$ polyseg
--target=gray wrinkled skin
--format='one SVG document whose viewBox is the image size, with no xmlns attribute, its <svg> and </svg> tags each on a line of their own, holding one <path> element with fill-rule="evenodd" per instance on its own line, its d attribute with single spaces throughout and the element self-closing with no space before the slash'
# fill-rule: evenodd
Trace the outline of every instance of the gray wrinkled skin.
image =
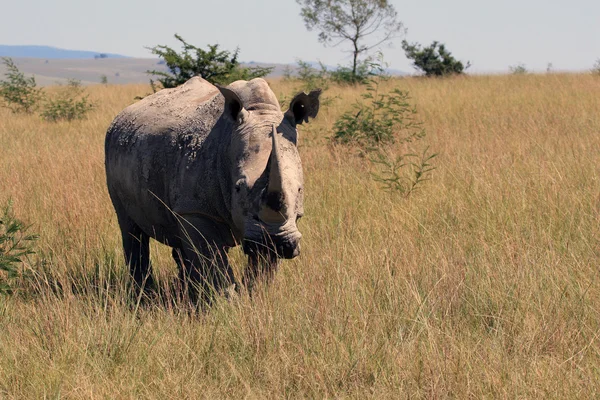
<svg viewBox="0 0 600 400">
<path fill-rule="evenodd" d="M 206 290 L 210 288 L 220 290 L 235 281 L 225 253 L 230 248 L 241 243 L 250 260 L 244 276 L 245 283 L 250 287 L 257 275 L 272 276 L 279 258 L 292 258 L 298 255 L 300 236 L 296 223 L 303 213 L 303 178 L 300 158 L 296 147 L 297 135 L 296 125 L 316 116 L 318 112 L 320 90 L 296 95 L 285 114 L 281 112 L 277 99 L 264 80 L 237 81 L 225 88 L 218 88 L 196 76 L 179 87 L 160 91 L 128 107 L 117 116 L 107 131 L 105 145 L 107 185 L 121 228 L 125 257 L 138 287 L 152 287 L 153 283 L 149 269 L 149 237 L 153 238 L 173 248 L 173 256 L 179 267 L 182 281 L 198 284 Z"/>
</svg>

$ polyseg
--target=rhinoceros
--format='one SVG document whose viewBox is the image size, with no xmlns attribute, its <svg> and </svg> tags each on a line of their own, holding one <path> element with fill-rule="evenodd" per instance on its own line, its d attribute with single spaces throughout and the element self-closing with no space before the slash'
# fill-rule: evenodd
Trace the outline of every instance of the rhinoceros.
<svg viewBox="0 0 600 400">
<path fill-rule="evenodd" d="M 259 78 L 248 81 L 237 81 L 225 87 L 215 86 L 200 77 L 194 77 L 177 88 L 161 90 L 126 108 L 113 121 L 107 132 L 105 142 L 105 164 L 108 190 L 116 213 L 121 232 L 125 258 L 137 288 L 152 288 L 154 284 L 150 270 L 149 239 L 153 238 L 171 247 L 182 280 L 201 290 L 221 291 L 233 283 L 239 287 L 228 261 L 227 250 L 241 243 L 249 264 L 244 272 L 242 282 L 250 288 L 258 275 L 271 277 L 281 258 L 288 259 L 296 257 L 299 253 L 301 235 L 296 224 L 303 214 L 303 173 L 297 146 L 297 125 L 316 117 L 319 110 L 320 90 L 297 94 L 292 100 L 288 110 L 283 114 L 276 97 L 265 80 Z"/>
</svg>

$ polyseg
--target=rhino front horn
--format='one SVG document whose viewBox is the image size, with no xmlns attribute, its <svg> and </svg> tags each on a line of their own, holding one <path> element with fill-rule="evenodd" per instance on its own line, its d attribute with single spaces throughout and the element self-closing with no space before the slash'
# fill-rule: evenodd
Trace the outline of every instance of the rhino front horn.
<svg viewBox="0 0 600 400">
<path fill-rule="evenodd" d="M 272 141 L 272 150 L 270 156 L 270 164 L 269 179 L 268 192 L 270 193 L 283 191 L 283 183 L 282 178 L 280 161 L 278 152 L 277 141 L 277 134 L 275 126 L 273 124 Z"/>
<path fill-rule="evenodd" d="M 263 221 L 269 223 L 280 223 L 285 221 L 285 201 L 283 187 L 282 167 L 277 144 L 277 130 L 273 124 L 272 139 L 272 148 L 269 161 L 268 182 L 267 192 L 265 197 L 258 217 Z"/>
</svg>

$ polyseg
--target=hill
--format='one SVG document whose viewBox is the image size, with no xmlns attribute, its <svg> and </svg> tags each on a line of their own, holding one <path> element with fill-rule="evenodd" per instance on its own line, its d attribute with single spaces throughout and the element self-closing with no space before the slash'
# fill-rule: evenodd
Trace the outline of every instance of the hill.
<svg viewBox="0 0 600 400">
<path fill-rule="evenodd" d="M 106 76 L 108 83 L 115 84 L 148 83 L 150 78 L 146 71 L 151 70 L 166 70 L 165 66 L 156 58 L 133 58 L 117 54 L 75 50 L 69 50 L 46 46 L 20 46 L 0 45 L 0 57 L 11 57 L 15 62 L 20 70 L 27 75 L 34 75 L 38 84 L 42 86 L 48 86 L 66 82 L 69 79 L 78 79 L 85 85 L 101 83 L 102 76 Z M 241 64 L 245 66 L 251 66 L 274 67 L 269 77 L 280 77 L 288 67 L 295 68 L 295 64 L 271 63 L 250 61 Z M 387 73 L 397 76 L 408 74 L 402 71 L 389 69 Z M 5 71 L 4 65 L 0 65 L 0 77 L 4 75 Z M 308 63 L 319 69 L 319 64 L 315 62 Z M 328 70 L 336 67 L 327 66 Z"/>
<path fill-rule="evenodd" d="M 110 53 L 99 52 L 79 50 L 71 50 L 58 48 L 49 46 L 31 45 L 0 45 L 0 57 L 23 57 L 49 59 L 90 59 L 102 57 L 103 58 L 126 58 L 126 56 Z"/>
<path fill-rule="evenodd" d="M 52 59 L 30 58 L 12 57 L 18 68 L 27 75 L 34 75 L 38 84 L 42 86 L 54 85 L 58 83 L 63 83 L 68 79 L 77 79 L 88 85 L 100 83 L 102 76 L 106 76 L 108 83 L 113 84 L 148 83 L 150 77 L 146 74 L 147 70 L 159 70 L 165 67 L 158 64 L 159 59 L 123 58 L 81 59 Z M 0 65 L 0 76 L 4 75 L 5 71 L 4 65 Z"/>
</svg>

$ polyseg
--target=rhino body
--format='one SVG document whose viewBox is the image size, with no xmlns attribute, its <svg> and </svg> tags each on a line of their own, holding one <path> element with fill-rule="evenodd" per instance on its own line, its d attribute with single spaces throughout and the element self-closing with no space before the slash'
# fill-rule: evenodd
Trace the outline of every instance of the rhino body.
<svg viewBox="0 0 600 400">
<path fill-rule="evenodd" d="M 276 97 L 264 80 L 238 81 L 226 87 L 217 87 L 196 76 L 177 88 L 162 90 L 128 107 L 117 116 L 107 131 L 105 146 L 105 161 L 108 190 L 116 212 L 122 235 L 125 258 L 138 288 L 153 286 L 149 260 L 149 238 L 153 238 L 173 248 L 173 257 L 179 266 L 181 279 L 185 282 L 192 282 L 207 290 L 220 290 L 235 281 L 225 253 L 232 247 L 242 243 L 250 264 L 243 276 L 248 286 L 262 271 L 271 276 L 279 258 L 292 258 L 298 255 L 300 235 L 295 222 L 303 215 L 303 179 L 300 159 L 296 148 L 297 136 L 296 125 L 316 116 L 319 108 L 319 91 L 298 94 L 292 101 L 288 112 L 282 113 Z"/>
</svg>

